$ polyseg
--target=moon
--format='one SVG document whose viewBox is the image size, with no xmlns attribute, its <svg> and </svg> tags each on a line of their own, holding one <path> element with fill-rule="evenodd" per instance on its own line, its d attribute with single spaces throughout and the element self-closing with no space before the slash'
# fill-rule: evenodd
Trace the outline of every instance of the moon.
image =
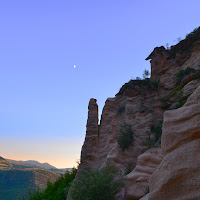
<svg viewBox="0 0 200 200">
<path fill-rule="evenodd" d="M 76 65 L 74 65 L 74 70 L 76 67 Z"/>
</svg>

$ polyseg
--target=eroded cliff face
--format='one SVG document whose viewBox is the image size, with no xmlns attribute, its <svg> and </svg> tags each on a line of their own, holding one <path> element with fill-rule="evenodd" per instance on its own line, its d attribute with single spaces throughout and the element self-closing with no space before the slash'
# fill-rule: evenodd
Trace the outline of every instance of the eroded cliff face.
<svg viewBox="0 0 200 200">
<path fill-rule="evenodd" d="M 137 164 L 133 171 L 126 176 L 125 177 L 126 184 L 125 195 L 125 199 L 128 200 L 135 200 L 139 199 L 145 195 L 149 192 L 149 180 L 150 176 L 154 173 L 155 169 L 159 166 L 163 158 L 163 156 L 160 148 L 153 148 L 146 151 L 146 152 L 139 156 L 137 160 Z"/>
<path fill-rule="evenodd" d="M 162 140 L 162 144 L 161 146 L 164 157 L 161 163 L 154 173 L 151 177 L 150 182 L 150 189 L 149 200 L 160 200 L 164 199 L 168 200 L 191 200 L 200 199 L 200 167 L 200 122 L 200 85 L 195 91 L 189 98 L 186 104 L 181 108 L 174 110 L 170 111 L 166 111 L 164 115 L 164 120 Z"/>
<path fill-rule="evenodd" d="M 168 50 L 163 47 L 155 48 L 147 59 L 151 59 L 151 78 L 143 80 L 132 80 L 125 84 L 114 98 L 108 98 L 105 103 L 102 114 L 100 124 L 98 124 L 98 107 L 95 99 L 90 100 L 89 107 L 86 136 L 81 155 L 81 162 L 79 168 L 79 172 L 86 167 L 91 167 L 94 169 L 102 169 L 108 161 L 113 163 L 121 172 L 125 177 L 126 186 L 117 197 L 118 200 L 136 200 L 142 198 L 145 194 L 149 192 L 149 181 L 150 179 L 150 194 L 144 198 L 152 200 L 170 199 L 193 199 L 189 196 L 200 199 L 198 191 L 200 177 L 197 178 L 198 183 L 193 183 L 199 171 L 199 156 L 200 114 L 199 110 L 200 78 L 200 29 L 192 36 Z M 124 124 L 131 126 L 133 133 L 133 140 L 130 146 L 123 151 L 117 142 Z M 164 122 L 162 140 L 153 128 L 158 127 L 162 122 L 164 113 Z M 184 182 L 180 185 L 179 196 L 175 195 L 179 182 Z M 193 196 L 189 195 L 195 191 Z M 184 187 L 188 187 L 184 192 Z M 183 105 L 187 100 L 187 104 Z"/>
</svg>

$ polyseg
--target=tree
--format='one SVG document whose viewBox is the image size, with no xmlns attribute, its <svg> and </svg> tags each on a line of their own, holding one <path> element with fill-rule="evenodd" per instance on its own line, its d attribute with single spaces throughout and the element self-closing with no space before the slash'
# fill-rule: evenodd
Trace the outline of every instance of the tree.
<svg viewBox="0 0 200 200">
<path fill-rule="evenodd" d="M 80 175 L 78 179 L 73 182 L 70 191 L 70 197 L 74 200 L 114 200 L 116 195 L 120 190 L 123 185 L 123 183 L 122 179 L 117 179 L 115 178 L 118 172 L 118 171 L 113 165 L 109 164 L 107 164 L 105 168 L 100 171 L 101 170 L 94 170 L 90 168 L 84 169 Z"/>
<path fill-rule="evenodd" d="M 149 78 L 150 74 L 150 72 L 149 71 L 145 69 L 143 75 L 143 77 L 144 79 Z"/>
<path fill-rule="evenodd" d="M 21 198 L 19 199 L 22 200 L 61 200 L 66 200 L 70 186 L 76 176 L 77 168 L 73 168 L 71 172 L 68 172 L 68 171 L 63 175 L 58 178 L 54 183 L 48 182 L 47 184 L 47 188 L 44 190 L 42 190 L 38 188 L 36 190 L 30 191 L 29 190 L 28 194 Z"/>
</svg>

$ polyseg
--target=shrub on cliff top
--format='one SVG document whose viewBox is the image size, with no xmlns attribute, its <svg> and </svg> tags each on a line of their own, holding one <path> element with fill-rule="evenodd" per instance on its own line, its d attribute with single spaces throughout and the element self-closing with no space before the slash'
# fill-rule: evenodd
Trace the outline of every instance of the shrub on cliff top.
<svg viewBox="0 0 200 200">
<path fill-rule="evenodd" d="M 123 186 L 123 182 L 121 178 L 116 180 L 115 176 L 117 175 L 118 171 L 113 165 L 109 164 L 107 164 L 107 166 L 102 170 L 101 171 L 97 170 L 93 170 L 90 168 L 84 169 L 78 179 L 74 181 L 71 187 L 70 194 L 72 200 L 113 200 L 115 199 L 115 195 L 119 192 L 121 187 Z"/>
<path fill-rule="evenodd" d="M 149 78 L 150 74 L 150 72 L 149 71 L 145 69 L 143 73 L 143 79 Z"/>
<path fill-rule="evenodd" d="M 123 152 L 126 149 L 132 144 L 133 140 L 133 133 L 132 126 L 129 124 L 124 123 L 121 127 L 120 131 L 120 135 L 117 140 L 117 141 L 119 145 Z"/>
<path fill-rule="evenodd" d="M 194 45 L 198 43 L 200 39 L 200 27 L 196 28 L 191 32 L 192 33 L 187 34 L 185 39 L 180 41 L 178 44 L 171 46 L 170 50 L 168 51 L 169 55 L 168 60 L 171 59 L 175 59 L 177 53 L 178 54 L 185 54 L 183 53 L 187 52 L 187 56 L 189 56 L 190 55 L 192 50 L 194 46 Z M 183 63 L 185 62 L 183 58 Z"/>
<path fill-rule="evenodd" d="M 160 85 L 160 81 L 159 80 L 153 81 L 152 82 L 149 78 L 143 79 L 139 79 L 141 78 L 137 77 L 136 80 L 131 80 L 127 83 L 126 83 L 121 87 L 119 93 L 118 91 L 117 95 L 122 95 L 128 88 L 132 89 L 136 89 L 142 91 L 140 92 L 145 91 L 151 89 L 151 90 L 155 90 L 159 89 Z"/>
</svg>

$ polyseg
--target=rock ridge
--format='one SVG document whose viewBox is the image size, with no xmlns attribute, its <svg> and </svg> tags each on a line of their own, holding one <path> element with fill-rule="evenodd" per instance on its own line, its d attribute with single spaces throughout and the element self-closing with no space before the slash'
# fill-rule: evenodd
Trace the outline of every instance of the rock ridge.
<svg viewBox="0 0 200 200">
<path fill-rule="evenodd" d="M 197 167 L 200 163 L 198 154 L 200 133 L 200 74 L 200 27 L 195 32 L 191 34 L 183 41 L 167 50 L 163 47 L 157 47 L 146 59 L 150 59 L 151 67 L 151 78 L 142 80 L 131 80 L 122 87 L 115 97 L 106 100 L 101 117 L 100 124 L 98 124 L 98 109 L 97 100 L 92 98 L 89 103 L 88 110 L 88 116 L 85 141 L 81 153 L 81 159 L 77 177 L 78 178 L 80 171 L 87 167 L 95 169 L 102 169 L 107 162 L 112 162 L 121 172 L 124 177 L 125 182 L 125 186 L 120 194 L 115 198 L 118 200 L 137 200 L 141 198 L 152 200 L 193 199 L 200 199 L 198 190 L 199 184 L 195 182 L 195 176 L 199 182 L 199 170 Z M 124 124 L 131 127 L 133 132 L 133 139 L 129 146 L 124 150 L 121 149 L 118 140 L 123 131 Z M 181 181 L 183 183 L 178 191 L 176 196 L 175 191 Z M 191 163 L 195 162 L 195 157 L 197 163 L 192 166 Z M 184 160 L 186 164 L 180 162 Z"/>
</svg>

